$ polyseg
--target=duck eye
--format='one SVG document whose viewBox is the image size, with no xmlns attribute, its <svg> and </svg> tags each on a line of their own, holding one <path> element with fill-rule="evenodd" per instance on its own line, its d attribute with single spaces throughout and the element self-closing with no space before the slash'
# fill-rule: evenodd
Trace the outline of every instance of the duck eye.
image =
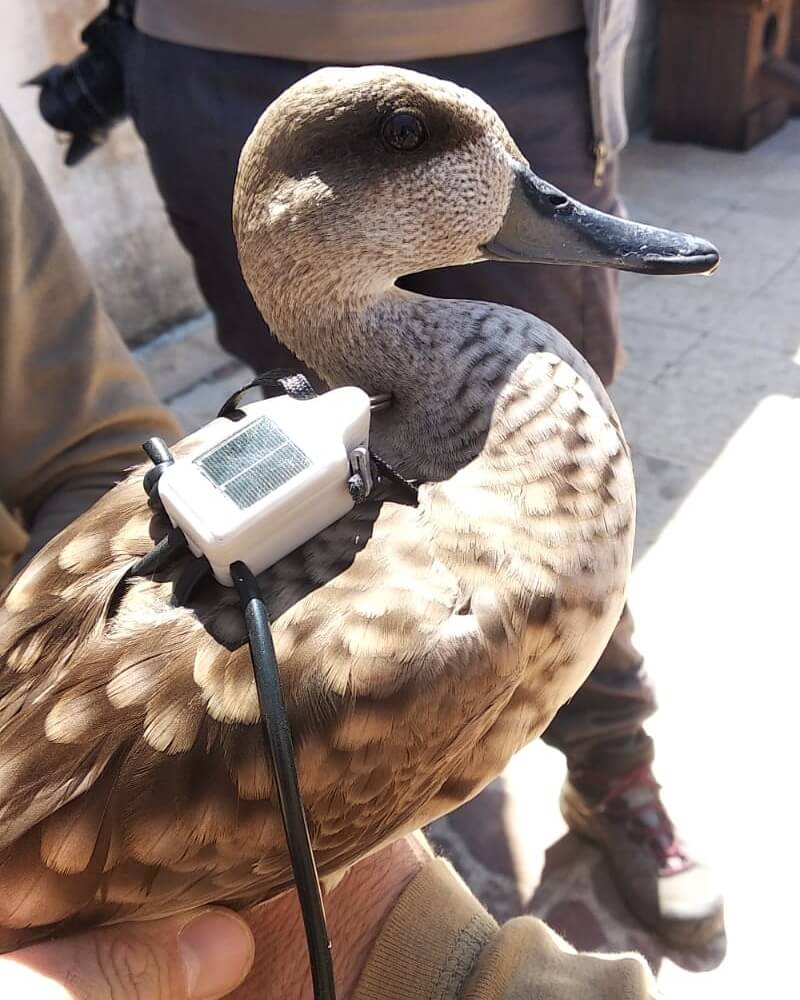
<svg viewBox="0 0 800 1000">
<path fill-rule="evenodd" d="M 421 118 L 415 112 L 401 110 L 390 113 L 383 121 L 381 127 L 381 136 L 386 146 L 392 149 L 405 152 L 415 150 L 420 147 L 427 137 L 425 126 Z"/>
</svg>

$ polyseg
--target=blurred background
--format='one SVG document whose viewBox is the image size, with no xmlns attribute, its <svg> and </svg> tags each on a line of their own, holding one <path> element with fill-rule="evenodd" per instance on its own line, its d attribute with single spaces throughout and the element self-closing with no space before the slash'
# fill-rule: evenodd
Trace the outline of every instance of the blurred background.
<svg viewBox="0 0 800 1000">
<path fill-rule="evenodd" d="M 796 706 L 800 696 L 798 622 L 800 606 L 800 118 L 792 116 L 790 69 L 771 66 L 769 89 L 756 114 L 725 85 L 733 119 L 747 120 L 746 151 L 727 148 L 712 107 L 708 134 L 693 136 L 686 106 L 699 108 L 707 95 L 699 90 L 693 105 L 680 61 L 687 44 L 664 27 L 671 3 L 642 0 L 627 59 L 626 92 L 632 139 L 622 158 L 621 190 L 630 213 L 643 221 L 697 233 L 719 245 L 723 265 L 714 277 L 676 280 L 623 276 L 622 303 L 627 364 L 612 393 L 634 451 L 640 498 L 636 563 L 631 590 L 639 645 L 645 648 L 662 710 L 648 726 L 658 741 L 657 769 L 672 811 L 699 850 L 719 868 L 726 894 L 727 938 L 700 954 L 669 953 L 636 925 L 616 895 L 598 852 L 566 833 L 557 806 L 564 759 L 539 743 L 518 756 L 489 794 L 497 797 L 496 828 L 468 814 L 436 824 L 435 837 L 498 916 L 535 911 L 582 948 L 637 948 L 650 958 L 668 995 L 723 998 L 761 990 L 790 995 L 800 889 L 796 858 Z M 246 369 L 220 349 L 186 255 L 168 224 L 140 143 L 129 121 L 116 128 L 104 146 L 73 170 L 62 165 L 64 148 L 37 112 L 36 90 L 19 84 L 46 66 L 74 58 L 81 29 L 103 5 L 89 0 L 3 0 L 0 69 L 0 100 L 38 165 L 109 310 L 131 347 L 188 430 L 208 420 L 228 393 L 246 380 Z M 759 16 L 758 65 L 792 53 L 785 1 L 741 0 L 742 17 Z M 709 64 L 724 45 L 736 61 L 734 36 L 705 44 Z M 684 130 L 703 143 L 664 141 Z"/>
<path fill-rule="evenodd" d="M 183 252 L 166 219 L 146 161 L 143 147 L 130 120 L 114 129 L 107 143 L 72 172 L 63 167 L 63 149 L 37 111 L 37 88 L 22 88 L 20 84 L 54 62 L 68 63 L 82 47 L 78 39 L 82 28 L 106 5 L 100 0 L 4 0 L 2 15 L 2 59 L 0 63 L 0 101 L 48 183 L 67 226 L 100 289 L 106 306 L 129 344 L 138 345 L 190 318 L 201 316 L 205 307 L 194 283 L 189 257 Z M 644 127 L 650 109 L 654 66 L 656 1 L 644 0 L 628 55 L 627 86 L 632 127 Z"/>
</svg>

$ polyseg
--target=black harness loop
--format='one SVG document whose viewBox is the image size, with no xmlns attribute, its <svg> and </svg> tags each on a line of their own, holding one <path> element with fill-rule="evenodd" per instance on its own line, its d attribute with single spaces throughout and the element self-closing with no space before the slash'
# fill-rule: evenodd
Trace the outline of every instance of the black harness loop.
<svg viewBox="0 0 800 1000">
<path fill-rule="evenodd" d="M 239 404 L 245 395 L 252 389 L 259 388 L 272 391 L 264 393 L 266 399 L 283 393 L 295 399 L 308 400 L 315 398 L 317 394 L 307 377 L 301 373 L 293 372 L 287 369 L 275 369 L 255 376 L 251 381 L 237 390 L 224 402 L 217 415 L 218 419 L 226 417 L 231 419 L 238 410 Z"/>
</svg>

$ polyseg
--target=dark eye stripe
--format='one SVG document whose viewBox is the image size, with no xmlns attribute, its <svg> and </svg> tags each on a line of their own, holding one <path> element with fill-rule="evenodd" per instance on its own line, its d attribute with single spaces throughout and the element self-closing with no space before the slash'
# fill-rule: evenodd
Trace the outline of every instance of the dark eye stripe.
<svg viewBox="0 0 800 1000">
<path fill-rule="evenodd" d="M 381 126 L 381 136 L 386 146 L 391 149 L 404 152 L 413 151 L 419 148 L 428 136 L 424 123 L 419 115 L 414 112 L 406 110 L 391 111 L 384 119 Z"/>
</svg>

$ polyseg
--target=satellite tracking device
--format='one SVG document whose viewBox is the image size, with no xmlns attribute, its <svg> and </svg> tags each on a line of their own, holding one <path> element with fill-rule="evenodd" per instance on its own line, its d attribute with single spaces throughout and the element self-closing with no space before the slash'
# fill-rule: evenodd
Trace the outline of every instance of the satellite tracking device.
<svg viewBox="0 0 800 1000">
<path fill-rule="evenodd" d="M 173 525 L 182 530 L 193 554 L 206 557 L 218 582 L 233 587 L 230 566 L 239 560 L 257 575 L 351 510 L 355 502 L 351 488 L 353 475 L 358 475 L 366 493 L 371 487 L 369 456 L 370 397 L 359 388 L 345 386 L 304 401 L 284 395 L 242 406 L 240 419 L 217 418 L 207 426 L 201 450 L 176 459 L 162 474 L 158 485 L 160 500 Z"/>
</svg>

